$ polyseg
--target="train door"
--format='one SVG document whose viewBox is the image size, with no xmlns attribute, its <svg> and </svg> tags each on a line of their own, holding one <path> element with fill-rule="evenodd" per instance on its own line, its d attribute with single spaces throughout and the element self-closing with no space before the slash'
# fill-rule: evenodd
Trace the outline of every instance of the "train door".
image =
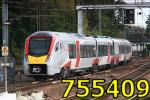
<svg viewBox="0 0 150 100">
<path fill-rule="evenodd" d="M 59 58 L 60 62 L 59 63 L 59 67 L 61 67 L 63 63 L 62 59 L 63 61 L 62 57 L 63 59 L 63 49 L 62 44 L 63 43 L 59 42 L 59 49 L 60 47 L 58 54 L 60 55 Z"/>
<path fill-rule="evenodd" d="M 52 65 L 53 69 L 53 72 L 58 73 L 60 72 L 61 60 L 62 56 L 61 58 L 62 53 L 61 55 L 62 51 L 62 50 L 60 46 L 60 42 L 57 42 L 54 47 L 54 51 L 52 55 L 52 61 L 51 62 L 53 66 Z"/>
<path fill-rule="evenodd" d="M 55 59 L 57 62 L 57 66 L 60 67 L 61 65 L 62 52 L 62 46 L 60 42 L 58 42 L 56 43 L 55 54 L 55 58 L 57 59 Z"/>
<path fill-rule="evenodd" d="M 107 51 L 108 55 L 107 53 L 108 57 L 107 63 L 110 64 L 110 59 L 111 61 L 110 54 L 110 45 L 111 45 L 108 41 Z"/>
</svg>

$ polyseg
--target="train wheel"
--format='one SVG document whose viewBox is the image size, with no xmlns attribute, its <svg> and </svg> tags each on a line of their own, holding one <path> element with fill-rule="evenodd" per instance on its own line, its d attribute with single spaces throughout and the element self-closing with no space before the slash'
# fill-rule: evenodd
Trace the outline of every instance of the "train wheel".
<svg viewBox="0 0 150 100">
<path fill-rule="evenodd" d="M 40 78 L 39 77 L 35 77 L 34 78 L 36 81 L 40 81 Z"/>
<path fill-rule="evenodd" d="M 70 69 L 68 68 L 62 68 L 61 73 L 61 78 L 64 79 L 70 76 Z"/>
<path fill-rule="evenodd" d="M 101 65 L 102 70 L 106 69 L 106 66 L 105 65 Z"/>
<path fill-rule="evenodd" d="M 98 66 L 97 64 L 97 68 L 99 72 L 100 71 L 102 70 L 102 66 Z"/>
<path fill-rule="evenodd" d="M 97 71 L 99 71 L 100 70 L 98 65 L 95 65 L 94 69 Z"/>
<path fill-rule="evenodd" d="M 124 65 L 127 64 L 127 60 L 124 59 L 123 63 Z"/>
<path fill-rule="evenodd" d="M 44 76 L 36 76 L 33 78 L 37 81 L 46 81 L 48 78 Z"/>
<path fill-rule="evenodd" d="M 94 67 L 93 66 L 89 68 L 89 71 L 92 75 L 94 72 Z"/>
<path fill-rule="evenodd" d="M 117 61 L 116 63 L 116 67 L 119 67 L 119 62 Z"/>
<path fill-rule="evenodd" d="M 60 72 L 58 75 L 58 73 L 54 75 L 54 80 L 59 80 L 60 78 Z"/>
<path fill-rule="evenodd" d="M 112 62 L 111 61 L 110 65 L 113 69 L 114 66 L 114 63 Z"/>
</svg>

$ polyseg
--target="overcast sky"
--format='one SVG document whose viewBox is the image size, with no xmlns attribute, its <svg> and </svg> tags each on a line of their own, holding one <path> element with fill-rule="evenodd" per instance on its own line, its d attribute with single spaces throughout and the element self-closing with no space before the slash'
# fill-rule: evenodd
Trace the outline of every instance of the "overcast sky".
<svg viewBox="0 0 150 100">
<path fill-rule="evenodd" d="M 145 23 L 147 19 L 148 15 L 150 15 L 150 8 L 143 8 L 141 9 L 135 9 L 135 25 L 138 26 L 146 28 L 146 24 Z M 128 3 L 143 2 L 141 1 L 146 2 L 150 2 L 150 0 L 123 0 Z M 140 12 L 142 12 L 142 15 L 137 14 Z"/>
</svg>

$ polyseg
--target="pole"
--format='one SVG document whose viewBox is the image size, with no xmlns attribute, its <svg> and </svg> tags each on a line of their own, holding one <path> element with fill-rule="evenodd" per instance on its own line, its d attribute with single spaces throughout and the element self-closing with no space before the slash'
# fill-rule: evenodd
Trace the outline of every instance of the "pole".
<svg viewBox="0 0 150 100">
<path fill-rule="evenodd" d="M 126 16 L 125 10 L 123 8 L 122 10 L 122 17 L 121 18 L 123 26 L 123 31 L 124 39 L 127 39 L 126 32 L 126 26 L 124 22 L 124 16 Z"/>
<path fill-rule="evenodd" d="M 99 30 L 100 34 L 102 30 L 101 27 L 101 20 L 102 22 L 101 17 L 101 10 L 99 8 Z"/>
<path fill-rule="evenodd" d="M 83 11 L 82 10 L 78 10 L 78 34 L 83 35 Z"/>
<path fill-rule="evenodd" d="M 37 32 L 38 30 L 38 0 L 36 0 L 36 6 L 37 10 L 36 8 L 37 12 L 36 20 L 37 22 Z"/>
<path fill-rule="evenodd" d="M 3 40 L 3 46 L 8 46 L 8 21 L 7 23 L 8 19 L 8 0 L 2 0 L 2 26 Z M 7 56 L 5 56 L 4 59 L 5 67 L 4 65 L 5 77 L 5 90 L 7 93 L 7 65 L 6 67 L 7 60 Z"/>
<path fill-rule="evenodd" d="M 8 22 L 7 24 L 8 16 L 8 0 L 3 0 L 2 3 L 2 22 L 3 26 L 2 26 L 3 40 L 3 45 L 8 45 Z"/>
</svg>

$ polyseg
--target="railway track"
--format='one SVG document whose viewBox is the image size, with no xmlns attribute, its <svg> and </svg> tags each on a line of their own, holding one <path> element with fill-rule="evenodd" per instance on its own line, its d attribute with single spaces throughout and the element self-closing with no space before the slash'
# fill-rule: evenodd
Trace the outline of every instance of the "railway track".
<svg viewBox="0 0 150 100">
<path fill-rule="evenodd" d="M 113 79 L 117 79 L 119 84 L 121 84 L 121 82 L 125 79 L 133 79 L 131 80 L 135 81 L 140 78 L 147 74 L 149 71 L 150 73 L 150 62 L 147 63 L 141 66 L 135 70 L 132 71 L 120 77 L 116 78 Z M 93 98 L 90 96 L 89 96 L 85 98 L 82 99 L 88 99 L 97 100 L 102 99 L 100 100 L 105 100 L 111 97 L 111 96 L 107 94 L 103 94 L 105 95 L 99 98 Z M 76 94 L 72 94 L 74 95 L 71 95 L 67 98 L 61 98 L 61 100 L 75 100 L 79 98 L 75 96 L 77 95 Z M 106 89 L 111 82 L 112 81 L 109 81 L 103 84 L 100 85 L 103 86 L 105 90 L 106 90 Z M 136 100 L 137 96 L 138 95 L 134 95 L 131 99 L 130 97 L 130 100 Z M 80 91 L 80 93 L 84 93 L 84 91 Z M 90 89 L 91 87 L 90 86 L 92 86 L 93 85 L 89 85 L 89 86 Z M 120 88 L 122 86 L 119 86 L 119 90 Z"/>
<path fill-rule="evenodd" d="M 131 100 L 138 100 L 138 95 L 137 94 L 142 92 L 136 92 L 136 94 L 130 98 L 128 99 Z M 134 79 L 135 81 L 139 79 L 140 77 L 144 76 L 148 73 L 149 76 L 150 69 L 148 69 L 147 72 L 146 72 L 142 74 L 138 77 Z M 150 97 L 146 97 L 145 100 L 149 100 L 150 98 Z"/>
<path fill-rule="evenodd" d="M 118 81 L 120 85 L 122 81 L 126 79 L 131 79 L 135 82 L 136 81 L 145 75 L 150 72 L 150 62 L 149 62 L 145 64 L 133 71 L 128 73 L 127 74 L 122 76 L 116 79 L 120 80 Z M 109 95 L 106 94 L 102 99 L 106 99 Z M 108 83 L 104 84 L 105 87 L 107 87 L 110 82 L 110 80 Z M 119 86 L 119 90 L 121 87 L 122 86 Z M 136 97 L 131 97 L 134 98 Z M 135 96 L 135 95 L 134 94 L 134 96 Z M 137 95 L 136 96 L 137 98 Z"/>
<path fill-rule="evenodd" d="M 53 87 L 62 86 L 62 85 L 60 80 L 56 81 L 55 81 L 51 79 L 52 80 L 49 80 L 45 82 L 36 81 L 34 82 L 28 82 L 27 84 L 25 81 L 23 85 L 22 83 L 20 84 L 8 86 L 8 91 L 10 92 L 14 92 L 21 91 L 26 93 L 28 90 L 29 92 L 34 90 L 35 89 L 45 87 L 44 89 L 48 86 L 52 87 L 51 88 Z M 139 67 L 139 65 L 143 65 L 144 63 L 148 61 L 148 59 L 145 59 L 141 60 L 141 59 L 137 60 L 133 59 L 132 62 L 128 63 L 130 64 L 124 65 L 120 67 L 113 68 L 99 72 L 95 72 L 94 74 L 85 74 L 85 75 L 83 74 L 82 76 L 80 75 L 73 77 L 69 78 L 72 79 L 78 79 L 80 78 L 85 79 L 87 78 L 92 79 L 92 77 L 97 75 L 98 76 L 102 76 L 102 78 L 104 74 L 107 74 L 108 77 L 111 76 L 112 73 L 115 73 L 119 71 L 117 70 L 122 70 L 122 71 L 126 69 L 127 67 L 129 72 L 130 71 L 134 69 Z M 76 97 L 75 98 L 73 94 L 71 95 L 67 98 L 65 98 L 66 99 L 70 100 L 68 99 L 72 98 L 75 99 Z M 0 92 L 5 89 L 4 88 L 3 86 L 3 90 L 0 86 Z M 64 98 L 59 98 L 63 96 L 60 96 L 60 97 L 56 99 L 61 99 L 63 100 Z M 67 86 L 68 85 L 64 85 L 64 87 L 63 88 Z M 52 95 L 49 97 L 53 97 Z M 61 92 L 63 91 L 64 92 L 62 89 Z M 138 61 L 140 60 L 140 62 Z M 45 93 L 47 93 L 46 91 Z M 136 63 L 133 63 L 134 62 Z M 130 67 L 131 66 L 133 67 Z"/>
</svg>

